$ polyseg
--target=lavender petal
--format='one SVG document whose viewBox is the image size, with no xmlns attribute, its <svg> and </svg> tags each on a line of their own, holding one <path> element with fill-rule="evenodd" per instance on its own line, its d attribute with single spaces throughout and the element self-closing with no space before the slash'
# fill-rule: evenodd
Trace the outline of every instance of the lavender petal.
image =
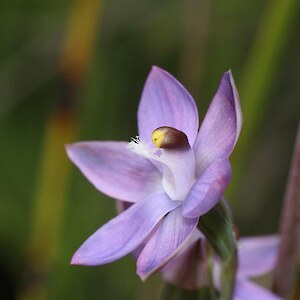
<svg viewBox="0 0 300 300">
<path fill-rule="evenodd" d="M 190 219 L 182 217 L 180 213 L 181 208 L 180 207 L 168 214 L 161 222 L 158 228 L 153 234 L 138 258 L 137 263 L 137 274 L 145 281 L 149 276 L 163 267 L 180 251 L 196 226 L 198 222 L 198 218 Z"/>
<path fill-rule="evenodd" d="M 129 150 L 126 142 L 82 142 L 73 144 L 67 146 L 67 151 L 68 155 L 73 162 L 96 188 L 102 192 L 114 198 L 130 202 L 135 202 L 143 199 L 155 191 L 162 190 L 161 181 L 161 175 L 155 166 L 146 159 L 137 155 Z"/>
<path fill-rule="evenodd" d="M 151 71 L 145 84 L 138 110 L 138 124 L 140 139 L 147 143 L 151 143 L 151 136 L 153 131 L 159 127 L 164 126 L 169 126 L 184 132 L 187 136 L 191 146 L 194 144 L 198 130 L 198 113 L 196 105 L 193 99 L 183 86 L 171 75 L 167 72 L 155 66 L 154 66 Z"/>
<path fill-rule="evenodd" d="M 86 240 L 73 256 L 71 263 L 81 265 L 98 265 L 108 263 L 118 259 L 128 254 L 138 247 L 147 237 L 151 232 L 159 221 L 169 212 L 177 207 L 180 203 L 170 200 L 164 192 L 159 192 L 133 205 L 125 211 L 107 223 Z"/>
<path fill-rule="evenodd" d="M 194 146 L 196 158 L 197 170 L 197 175 L 199 175 L 213 160 L 221 158 L 228 158 L 230 155 L 237 141 L 242 125 L 242 115 L 238 95 L 231 72 L 229 71 L 224 74 L 219 87 L 210 105 L 204 120 L 201 126 Z"/>
<path fill-rule="evenodd" d="M 208 212 L 212 208 L 216 205 L 222 196 L 229 182 L 231 175 L 231 168 L 228 160 L 217 160 L 206 169 L 200 176 L 194 184 L 189 193 L 184 203 L 182 212 L 183 216 L 187 217 L 192 218 L 198 217 Z"/>
</svg>

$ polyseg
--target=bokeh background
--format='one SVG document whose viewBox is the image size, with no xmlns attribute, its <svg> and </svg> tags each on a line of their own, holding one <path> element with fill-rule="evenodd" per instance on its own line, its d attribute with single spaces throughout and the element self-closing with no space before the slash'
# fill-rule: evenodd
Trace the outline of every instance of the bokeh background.
<svg viewBox="0 0 300 300">
<path fill-rule="evenodd" d="M 196 0 L 183 1 L 165 0 L 42 0 L 1 0 L 0 21 L 0 275 L 0 299 L 154 299 L 161 285 L 159 276 L 155 276 L 146 283 L 141 283 L 135 272 L 135 262 L 130 256 L 109 265 L 92 268 L 68 265 L 72 254 L 89 235 L 116 214 L 114 201 L 99 193 L 67 159 L 63 144 L 81 140 L 128 140 L 137 134 L 136 112 L 143 85 L 152 65 L 157 65 L 167 70 L 180 80 L 195 98 L 202 119 L 224 71 L 232 69 L 240 94 L 244 117 L 244 126 L 240 140 L 232 157 L 233 179 L 226 195 L 232 204 L 236 222 L 243 235 L 271 234 L 278 230 L 280 213 L 300 110 L 300 22 L 300 6 L 298 0 L 254 0 L 250 1 Z"/>
</svg>

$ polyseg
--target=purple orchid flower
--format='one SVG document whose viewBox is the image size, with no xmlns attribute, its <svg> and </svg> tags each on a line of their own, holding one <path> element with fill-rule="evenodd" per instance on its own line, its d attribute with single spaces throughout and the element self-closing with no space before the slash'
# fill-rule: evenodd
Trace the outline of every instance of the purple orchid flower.
<svg viewBox="0 0 300 300">
<path fill-rule="evenodd" d="M 276 235 L 269 235 L 271 236 L 253 237 L 243 238 L 239 241 L 238 252 L 238 268 L 236 280 L 236 284 L 234 294 L 234 300 L 251 300 L 255 299 L 260 300 L 281 300 L 283 299 L 267 290 L 250 281 L 248 278 L 257 277 L 261 276 L 273 270 L 277 261 L 280 237 Z M 215 286 L 219 287 L 218 279 Z M 217 269 L 215 273 L 218 273 Z"/>
<path fill-rule="evenodd" d="M 161 268 L 177 254 L 191 236 L 198 223 L 199 217 L 209 211 L 218 202 L 230 180 L 231 170 L 228 159 L 236 143 L 241 129 L 242 119 L 238 95 L 231 72 L 226 72 L 214 97 L 199 131 L 198 130 L 198 113 L 194 100 L 179 82 L 167 72 L 157 67 L 153 67 L 144 87 L 138 110 L 138 124 L 139 136 L 130 142 L 81 142 L 67 146 L 68 156 L 87 178 L 97 189 L 111 197 L 128 203 L 129 208 L 103 226 L 84 242 L 72 259 L 72 264 L 87 265 L 100 265 L 114 261 L 132 252 L 138 253 L 137 264 L 137 274 L 144 280 Z"/>
<path fill-rule="evenodd" d="M 234 293 L 233 300 L 283 300 L 280 297 L 252 282 L 247 278 L 257 277 L 261 276 L 273 270 L 275 266 L 277 258 L 279 245 L 279 236 L 275 235 L 268 236 L 243 238 L 238 242 L 238 267 L 236 275 L 236 283 Z M 195 229 L 193 233 L 192 237 L 182 250 L 162 270 L 163 278 L 167 281 L 186 289 L 197 289 L 208 286 L 208 279 L 205 275 L 207 272 L 207 259 L 204 245 L 205 239 L 199 230 Z M 214 266 L 214 285 L 217 290 L 221 290 L 220 277 L 220 262 L 216 258 Z"/>
</svg>

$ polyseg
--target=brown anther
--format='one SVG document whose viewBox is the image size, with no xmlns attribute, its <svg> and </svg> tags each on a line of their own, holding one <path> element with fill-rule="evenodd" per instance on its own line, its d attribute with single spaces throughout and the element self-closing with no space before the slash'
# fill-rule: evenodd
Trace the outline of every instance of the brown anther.
<svg viewBox="0 0 300 300">
<path fill-rule="evenodd" d="M 190 147 L 187 136 L 183 132 L 171 127 L 165 126 L 161 127 L 160 127 L 153 131 L 152 136 L 152 140 L 155 145 L 159 148 L 174 150 L 183 149 L 181 150 L 189 149 Z"/>
</svg>

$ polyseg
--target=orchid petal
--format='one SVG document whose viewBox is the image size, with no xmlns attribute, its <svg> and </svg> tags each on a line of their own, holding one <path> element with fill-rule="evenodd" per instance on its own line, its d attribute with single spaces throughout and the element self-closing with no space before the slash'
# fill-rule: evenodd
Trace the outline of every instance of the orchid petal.
<svg viewBox="0 0 300 300">
<path fill-rule="evenodd" d="M 193 231 L 189 240 L 184 246 L 182 250 L 161 270 L 164 280 L 170 282 L 175 285 L 185 289 L 191 289 L 195 290 L 208 285 L 207 266 L 207 260 L 204 241 L 205 241 L 204 237 L 197 228 Z"/>
<path fill-rule="evenodd" d="M 167 72 L 155 66 L 154 66 L 148 77 L 143 90 L 142 96 L 138 110 L 138 121 L 139 135 L 142 141 L 146 143 L 151 143 L 151 135 L 154 130 L 162 126 L 169 126 L 184 132 L 187 136 L 191 146 L 194 144 L 198 130 L 198 113 L 196 105 L 193 99 L 183 86 L 172 76 Z"/>
<path fill-rule="evenodd" d="M 263 288 L 258 285 L 246 280 L 239 280 L 239 278 L 236 282 L 233 300 L 283 300 L 283 299 L 269 291 L 269 290 Z"/>
<path fill-rule="evenodd" d="M 206 213 L 217 204 L 224 192 L 229 182 L 231 175 L 231 168 L 228 160 L 217 160 L 206 169 L 200 176 L 194 184 L 191 189 L 183 205 L 182 212 L 183 216 L 190 218 L 198 217 Z"/>
<path fill-rule="evenodd" d="M 239 242 L 239 246 L 238 257 L 239 265 L 238 274 L 242 276 L 253 277 L 262 275 L 271 271 L 275 266 L 277 260 L 279 244 L 279 235 L 271 235 L 269 236 L 256 237 L 242 238 Z"/>
<path fill-rule="evenodd" d="M 87 265 L 98 265 L 108 263 L 120 258 L 128 254 L 138 247 L 147 237 L 151 232 L 157 223 L 169 212 L 177 207 L 181 203 L 170 200 L 164 192 L 160 192 L 150 196 L 150 197 L 136 203 L 121 214 L 114 218 L 103 226 L 84 242 L 82 246 L 76 252 L 72 259 L 72 264 Z"/>
<path fill-rule="evenodd" d="M 155 191 L 162 190 L 161 181 L 161 174 L 153 165 L 150 161 L 135 154 L 126 147 L 128 143 L 124 142 L 82 142 L 66 146 L 68 155 L 73 162 L 96 188 L 102 192 L 114 198 L 130 202 L 135 202 L 143 199 Z"/>
<path fill-rule="evenodd" d="M 228 158 L 230 155 L 237 141 L 242 125 L 242 115 L 240 107 L 239 98 L 231 72 L 229 71 L 224 74 L 217 92 L 214 97 L 211 103 L 204 120 L 201 126 L 194 146 L 197 165 L 197 175 L 201 173 L 213 160 L 221 158 Z"/>
<path fill-rule="evenodd" d="M 188 193 L 194 180 L 195 176 L 195 159 L 193 150 L 191 149 L 180 150 L 162 151 L 159 157 L 154 158 L 161 162 L 164 166 L 162 173 L 163 174 L 162 183 L 165 191 L 171 199 L 176 200 L 184 200 Z"/>
<path fill-rule="evenodd" d="M 180 213 L 181 208 L 180 207 L 168 214 L 161 222 L 156 231 L 155 231 L 138 258 L 137 265 L 137 273 L 144 281 L 152 274 L 163 267 L 181 250 L 184 245 L 184 242 L 187 241 L 198 222 L 198 218 L 193 219 L 183 218 Z"/>
</svg>

